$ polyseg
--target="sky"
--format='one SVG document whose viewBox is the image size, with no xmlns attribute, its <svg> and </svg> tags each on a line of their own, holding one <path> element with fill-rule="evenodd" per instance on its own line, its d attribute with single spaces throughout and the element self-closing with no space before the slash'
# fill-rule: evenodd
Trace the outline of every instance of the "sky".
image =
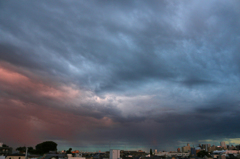
<svg viewBox="0 0 240 159">
<path fill-rule="evenodd" d="M 228 144 L 240 144 L 240 129 L 239 125 L 240 115 L 240 2 L 236 0 L 199 0 L 171 1 L 167 0 L 135 1 L 120 0 L 116 1 L 80 1 L 76 0 L 42 1 L 34 1 L 16 0 L 16 1 L 0 1 L 0 128 L 0 141 L 14 147 L 23 146 L 34 146 L 44 141 L 53 141 L 57 143 L 59 150 L 71 147 L 78 150 L 105 151 L 110 149 L 143 150 L 155 149 L 162 150 L 174 150 L 189 143 L 192 145 L 200 143 L 207 143 L 220 145 L 220 141 L 224 141 Z"/>
</svg>

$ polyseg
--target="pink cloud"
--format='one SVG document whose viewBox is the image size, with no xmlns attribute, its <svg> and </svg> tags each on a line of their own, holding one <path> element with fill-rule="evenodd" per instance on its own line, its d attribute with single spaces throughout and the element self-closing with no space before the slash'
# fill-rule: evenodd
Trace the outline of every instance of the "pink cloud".
<svg viewBox="0 0 240 159">
<path fill-rule="evenodd" d="M 15 72 L 11 70 L 6 69 L 0 66 L 0 75 L 1 73 L 0 79 L 1 85 L 3 85 L 4 83 L 5 86 L 1 86 L 6 89 L 12 89 L 24 91 L 26 93 L 39 93 L 37 94 L 44 97 L 60 99 L 72 98 L 76 97 L 79 93 L 79 91 L 67 86 L 63 86 L 59 88 L 56 88 L 50 85 L 45 84 L 40 81 L 35 81 L 17 72 Z"/>
<path fill-rule="evenodd" d="M 4 137 L 4 142 L 19 146 L 25 145 L 29 145 L 33 146 L 44 140 L 55 139 L 71 141 L 80 134 L 83 135 L 88 135 L 96 129 L 106 128 L 115 124 L 110 118 L 106 117 L 99 119 L 84 115 L 80 115 L 75 111 L 84 111 L 83 109 L 75 106 L 66 106 L 66 103 L 70 103 L 81 96 L 80 90 L 64 85 L 52 85 L 53 81 L 48 83 L 44 82 L 37 78 L 37 76 L 27 71 L 28 76 L 22 72 L 24 71 L 9 65 L 4 65 L 0 63 L 0 90 L 5 93 L 0 98 L 0 105 L 1 109 L 0 114 L 0 125 L 3 129 L 0 132 L 0 136 Z"/>
<path fill-rule="evenodd" d="M 0 125 L 4 128 L 0 133 L 0 136 L 4 136 L 5 140 L 11 143 L 15 142 L 19 145 L 29 144 L 33 145 L 45 139 L 57 138 L 63 140 L 74 140 L 75 137 L 80 134 L 82 135 L 86 135 L 98 128 L 105 128 L 113 124 L 112 120 L 106 117 L 100 119 L 96 119 L 91 117 L 81 116 L 53 108 L 48 109 L 44 108 L 42 109 L 40 105 L 35 105 L 24 103 L 20 101 L 10 100 L 4 100 L 0 101 L 1 109 Z"/>
</svg>

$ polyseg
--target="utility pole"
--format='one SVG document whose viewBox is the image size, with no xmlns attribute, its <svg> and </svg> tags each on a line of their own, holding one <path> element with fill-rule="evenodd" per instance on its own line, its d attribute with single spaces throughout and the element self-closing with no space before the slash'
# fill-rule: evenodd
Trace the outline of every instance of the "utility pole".
<svg viewBox="0 0 240 159">
<path fill-rule="evenodd" d="M 28 159 L 28 147 L 26 147 L 25 159 Z"/>
</svg>

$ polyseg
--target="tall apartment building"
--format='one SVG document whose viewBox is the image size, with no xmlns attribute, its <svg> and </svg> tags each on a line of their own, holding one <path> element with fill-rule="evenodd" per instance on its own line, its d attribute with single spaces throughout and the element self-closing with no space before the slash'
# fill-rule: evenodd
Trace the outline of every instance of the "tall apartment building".
<svg viewBox="0 0 240 159">
<path fill-rule="evenodd" d="M 206 151 L 210 151 L 211 147 L 211 144 L 202 144 L 201 148 Z"/>
<path fill-rule="evenodd" d="M 193 156 L 196 156 L 196 152 L 195 148 L 191 148 L 191 153 L 189 153 Z"/>
<path fill-rule="evenodd" d="M 183 153 L 186 152 L 190 152 L 191 148 L 189 143 L 188 142 L 187 146 L 182 147 L 182 151 Z"/>
<path fill-rule="evenodd" d="M 223 141 L 221 141 L 220 144 L 221 147 L 225 149 L 227 148 L 225 142 Z"/>
<path fill-rule="evenodd" d="M 120 157 L 120 150 L 115 150 L 111 149 L 110 152 L 110 159 L 119 159 Z"/>
</svg>

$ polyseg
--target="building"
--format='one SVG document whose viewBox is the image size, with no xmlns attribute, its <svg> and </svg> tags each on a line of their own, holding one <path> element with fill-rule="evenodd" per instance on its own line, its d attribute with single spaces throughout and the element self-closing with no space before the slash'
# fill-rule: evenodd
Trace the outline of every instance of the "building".
<svg viewBox="0 0 240 159">
<path fill-rule="evenodd" d="M 7 155 L 6 159 L 25 159 L 25 154 L 13 154 L 11 155 Z"/>
<path fill-rule="evenodd" d="M 220 144 L 221 147 L 225 149 L 227 148 L 225 142 L 223 141 L 221 141 Z"/>
<path fill-rule="evenodd" d="M 157 154 L 157 149 L 155 149 L 154 152 L 154 154 Z"/>
<path fill-rule="evenodd" d="M 120 151 L 121 155 L 120 153 L 120 157 L 123 156 L 136 156 L 134 157 L 139 156 L 144 156 L 147 154 L 143 151 Z"/>
<path fill-rule="evenodd" d="M 226 159 L 226 155 L 221 155 L 220 154 L 219 159 Z"/>
<path fill-rule="evenodd" d="M 227 150 L 226 149 L 225 154 L 240 154 L 240 150 Z"/>
<path fill-rule="evenodd" d="M 5 159 L 25 159 L 26 158 L 25 154 L 9 154 L 11 155 L 7 155 Z M 27 155 L 27 159 L 35 159 L 41 156 L 37 155 Z"/>
<path fill-rule="evenodd" d="M 73 154 L 75 155 L 71 154 L 67 154 L 67 158 L 68 159 L 86 159 L 86 157 L 83 157 L 78 153 Z M 59 158 L 61 158 L 61 156 L 56 156 Z M 65 156 L 62 156 L 62 158 L 66 158 Z M 93 156 L 93 158 L 94 158 L 94 157 Z"/>
<path fill-rule="evenodd" d="M 211 152 L 215 150 L 216 150 L 216 146 L 214 145 L 213 145 L 207 149 L 209 150 L 207 151 Z"/>
<path fill-rule="evenodd" d="M 201 147 L 197 147 L 195 148 L 196 154 L 201 151 L 202 151 Z"/>
<path fill-rule="evenodd" d="M 196 152 L 195 148 L 191 148 L 191 151 L 190 155 L 192 156 L 196 156 Z"/>
<path fill-rule="evenodd" d="M 178 147 L 177 152 L 181 152 L 180 147 L 179 149 Z"/>
<path fill-rule="evenodd" d="M 206 151 L 210 151 L 210 149 L 211 145 L 209 144 L 202 144 L 202 149 Z"/>
<path fill-rule="evenodd" d="M 155 154 L 156 156 L 169 157 L 174 157 L 172 156 L 181 157 L 186 157 L 190 155 L 190 153 L 183 153 L 179 152 L 181 153 L 177 152 L 157 152 L 159 153 Z"/>
<path fill-rule="evenodd" d="M 111 149 L 110 152 L 110 159 L 119 159 L 120 157 L 120 150 L 115 150 Z"/>
<path fill-rule="evenodd" d="M 182 152 L 185 153 L 190 152 L 191 148 L 189 143 L 188 142 L 187 146 L 182 147 Z"/>
<path fill-rule="evenodd" d="M 236 149 L 236 147 L 232 145 L 231 146 L 230 145 L 228 149 L 230 150 L 232 150 Z"/>
</svg>

